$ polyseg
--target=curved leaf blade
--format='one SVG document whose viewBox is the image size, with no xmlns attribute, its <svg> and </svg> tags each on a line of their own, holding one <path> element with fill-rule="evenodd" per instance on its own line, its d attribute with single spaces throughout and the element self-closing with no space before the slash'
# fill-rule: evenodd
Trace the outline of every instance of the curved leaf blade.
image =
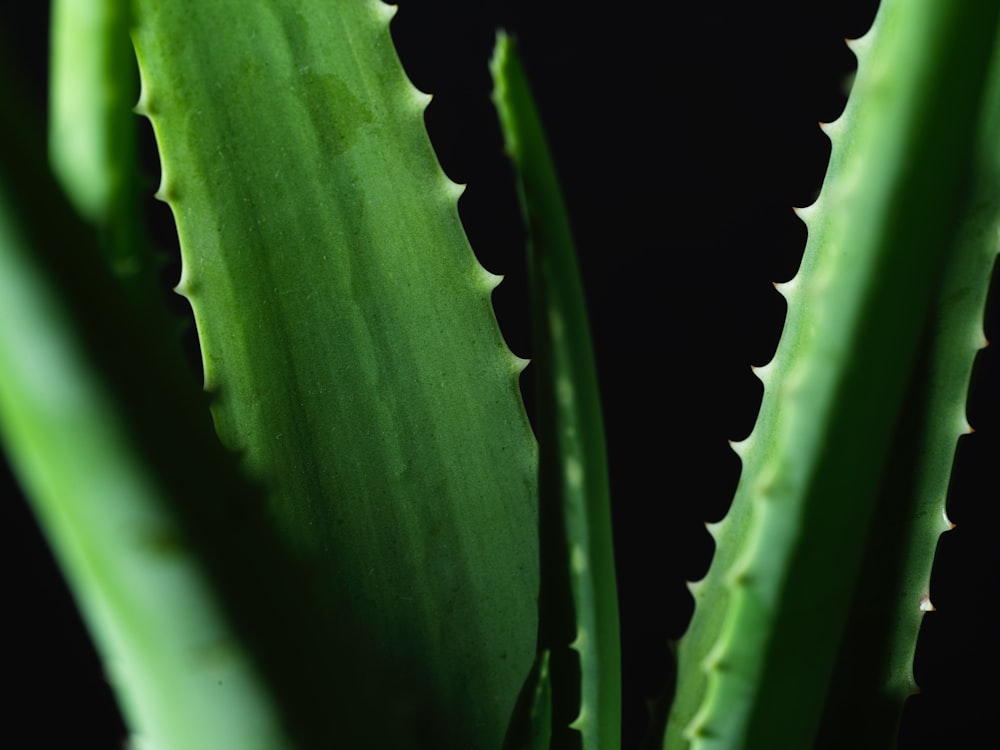
<svg viewBox="0 0 1000 750">
<path fill-rule="evenodd" d="M 569 646 L 579 654 L 580 676 L 578 714 L 570 726 L 581 732 L 584 748 L 612 748 L 620 745 L 621 715 L 619 630 L 606 455 L 596 371 L 583 292 L 568 219 L 541 123 L 512 40 L 502 32 L 498 37 L 491 66 L 495 85 L 494 96 L 506 145 L 518 175 L 522 207 L 529 229 L 529 274 L 532 296 L 539 404 L 542 577 L 540 648 L 557 653 Z M 558 674 L 558 664 L 553 657 L 552 690 L 569 692 L 575 686 L 571 670 Z M 573 619 L 567 639 L 567 617 Z"/>
<path fill-rule="evenodd" d="M 780 289 L 789 300 L 789 317 L 773 363 L 756 371 L 766 388 L 755 432 L 737 448 L 745 468 L 730 515 L 713 529 L 719 551 L 706 580 L 695 586 L 696 614 L 679 648 L 679 686 L 665 741 L 665 747 L 803 746 L 814 741 L 840 648 L 851 648 L 841 640 L 858 580 L 892 439 L 925 328 L 947 267 L 954 216 L 966 211 L 966 179 L 982 107 L 999 12 L 995 4 L 952 5 L 883 1 L 872 32 L 854 45 L 859 57 L 859 74 L 843 117 L 825 128 L 834 144 L 828 173 L 817 204 L 799 212 L 810 232 L 799 275 Z"/>
<path fill-rule="evenodd" d="M 267 488 L 270 510 L 286 541 L 325 589 L 327 613 L 362 626 L 378 659 L 371 670 L 388 681 L 384 688 L 414 706 L 438 746 L 499 746 L 521 682 L 530 668 L 537 614 L 535 447 L 516 386 L 521 365 L 504 345 L 491 309 L 490 292 L 498 280 L 480 268 L 465 239 L 455 204 L 460 190 L 440 171 L 421 119 L 428 99 L 407 82 L 387 31 L 392 10 L 380 3 L 198 1 L 174 3 L 138 2 L 135 42 L 144 84 L 140 108 L 153 122 L 165 172 L 159 194 L 174 208 L 185 266 L 180 286 L 194 308 L 216 424 L 225 443 L 242 453 L 247 471 Z"/>
</svg>

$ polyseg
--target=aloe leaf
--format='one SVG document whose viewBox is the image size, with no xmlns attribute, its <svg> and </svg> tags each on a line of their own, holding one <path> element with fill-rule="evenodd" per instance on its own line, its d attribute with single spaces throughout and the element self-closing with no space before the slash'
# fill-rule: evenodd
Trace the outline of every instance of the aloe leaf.
<svg viewBox="0 0 1000 750">
<path fill-rule="evenodd" d="M 337 623 L 325 622 L 308 587 L 288 582 L 307 580 L 303 570 L 290 559 L 261 512 L 260 491 L 239 477 L 233 457 L 219 447 L 199 394 L 133 321 L 144 319 L 114 281 L 86 252 L 72 255 L 46 231 L 20 222 L 21 206 L 7 187 L 12 170 L 0 174 L 0 290 L 3 294 L 0 339 L 0 424 L 4 445 L 85 617 L 137 746 L 200 748 L 284 748 L 322 746 L 332 736 L 357 742 L 359 727 L 327 719 L 330 704 L 365 727 L 365 738 L 404 748 L 406 726 L 375 724 L 372 717 L 395 717 L 392 707 L 378 706 L 365 678 L 364 654 Z M 54 186 L 48 183 L 48 219 L 60 217 L 60 232 L 74 225 L 68 206 L 60 206 Z M 90 231 L 76 224 L 80 237 Z"/>
<path fill-rule="evenodd" d="M 130 3 L 119 0 L 57 0 L 52 4 L 49 106 L 49 152 L 52 168 L 78 213 L 99 230 L 103 255 L 119 277 L 132 280 L 148 267 L 140 224 L 135 116 L 131 113 L 138 91 L 134 57 L 129 39 Z M 143 277 L 142 293 L 149 296 L 154 287 L 149 274 Z"/>
<path fill-rule="evenodd" d="M 288 546 L 324 587 L 328 615 L 362 625 L 374 656 L 371 673 L 395 675 L 385 691 L 404 695 L 441 745 L 498 747 L 532 655 L 537 620 L 536 451 L 516 384 L 521 364 L 505 347 L 492 312 L 489 296 L 498 279 L 482 270 L 468 246 L 455 205 L 460 191 L 438 167 L 421 119 L 429 98 L 412 88 L 399 65 L 387 28 L 393 9 L 376 2 L 273 2 L 137 2 L 134 40 L 142 78 L 140 110 L 152 119 L 164 169 L 159 194 L 174 210 L 185 265 L 179 290 L 189 298 L 195 313 L 216 426 L 224 442 L 242 454 L 243 467 L 267 489 L 268 509 Z"/>
<path fill-rule="evenodd" d="M 950 243 L 937 297 L 927 324 L 921 353 L 897 429 L 863 571 L 879 571 L 879 575 L 862 574 L 844 641 L 851 644 L 850 651 L 839 661 L 819 737 L 831 748 L 849 745 L 847 726 L 864 726 L 872 746 L 888 746 L 893 741 L 905 699 L 919 690 L 913 675 L 914 649 L 923 615 L 934 608 L 930 589 L 931 569 L 938 536 L 952 527 L 945 505 L 958 437 L 972 430 L 966 418 L 966 402 L 975 354 L 986 342 L 983 323 L 989 277 L 1000 249 L 1000 36 L 993 45 L 993 55 L 970 159 L 961 220 Z"/>
<path fill-rule="evenodd" d="M 550 669 L 550 651 L 544 650 L 538 655 L 513 712 L 504 741 L 504 750 L 549 750 L 552 746 L 553 718 L 552 683 Z"/>
<path fill-rule="evenodd" d="M 319 705 L 333 697 L 362 724 L 375 704 L 361 677 L 363 651 L 346 652 L 344 629 L 325 621 L 308 587 L 289 588 L 288 581 L 304 579 L 304 571 L 291 560 L 261 510 L 261 490 L 238 475 L 233 456 L 219 446 L 203 400 L 181 359 L 173 324 L 164 317 L 144 253 L 136 202 L 135 117 L 129 91 L 138 78 L 129 40 L 127 6 L 102 0 L 58 4 L 53 10 L 52 100 L 49 137 L 50 160 L 77 213 L 92 224 L 108 265 L 99 263 L 94 233 L 78 223 L 48 180 L 29 128 L 12 116 L 5 124 L 4 177 L 20 187 L 6 260 L 13 291 L 5 297 L 5 435 L 23 483 L 92 631 L 136 742 L 189 748 L 310 746 L 331 733 Z M 330 676 L 335 671 L 352 689 L 338 696 Z M 368 730 L 370 736 L 397 743 L 397 731 Z M 31 354 L 40 350 L 50 353 L 41 364 Z M 350 742 L 350 727 L 337 732 Z"/>
<path fill-rule="evenodd" d="M 579 654 L 579 688 L 571 668 L 552 659 L 552 692 L 573 692 L 578 714 L 569 726 L 581 733 L 584 748 L 612 748 L 620 745 L 621 717 L 619 630 L 606 457 L 596 373 L 583 292 L 566 211 L 541 123 L 512 40 L 502 32 L 498 37 L 491 66 L 495 85 L 494 96 L 507 149 L 518 173 L 521 202 L 529 229 L 529 273 L 532 296 L 539 408 L 542 587 L 539 649 L 557 653 L 568 645 Z"/>
<path fill-rule="evenodd" d="M 977 205 L 967 183 L 971 159 L 981 157 L 979 143 L 996 144 L 995 135 L 978 131 L 983 118 L 1000 8 L 992 3 L 952 5 L 885 1 L 871 33 L 857 44 L 859 73 L 844 117 L 826 128 L 833 141 L 833 154 L 819 202 L 802 213 L 810 233 L 799 276 L 780 288 L 789 301 L 789 319 L 773 363 L 757 371 L 766 387 L 757 428 L 737 449 L 745 468 L 730 516 L 713 529 L 720 550 L 707 579 L 696 586 L 696 615 L 679 648 L 679 689 L 667 733 L 665 747 L 805 747 L 813 743 L 839 652 L 853 644 L 842 640 L 893 438 L 925 328 L 932 325 L 943 279 L 954 276 L 981 301 L 988 279 L 982 259 L 996 248 L 949 240 L 957 216 L 968 217 L 967 229 L 995 242 L 995 212 Z M 969 364 L 982 318 L 981 304 L 963 310 L 954 340 L 938 352 L 964 357 L 950 391 L 918 421 L 944 433 L 946 463 L 950 461 L 959 420 L 956 405 L 964 395 L 963 369 Z M 895 642 L 900 652 L 909 650 L 920 597 L 916 598 Z M 913 525 L 924 540 L 941 530 L 939 508 Z M 906 575 L 924 579 L 931 549 L 914 552 Z M 901 658 L 892 661 L 898 703 Z M 883 571 L 864 570 L 866 578 Z"/>
<path fill-rule="evenodd" d="M 196 749 L 326 747 L 335 739 L 351 746 L 413 747 L 413 722 L 384 690 L 375 693 L 366 649 L 344 623 L 323 617 L 309 573 L 292 559 L 263 510 L 262 492 L 238 473 L 235 458 L 219 445 L 202 394 L 187 374 L 178 354 L 151 337 L 147 307 L 139 307 L 99 257 L 91 228 L 82 224 L 46 170 L 41 132 L 13 106 L 0 111 L 0 260 L 3 292 L 0 325 L 0 427 L 7 452 L 86 618 L 137 745 Z M 17 88 L 0 65 L 0 89 L 6 102 L 20 103 Z"/>
<path fill-rule="evenodd" d="M 0 322 L 0 422 L 6 449 L 84 613 L 136 736 L 165 746 L 192 747 L 252 746 L 258 739 L 276 747 L 284 744 L 276 712 L 258 710 L 268 699 L 255 666 L 242 649 L 201 560 L 189 549 L 188 521 L 200 522 L 222 556 L 234 550 L 218 514 L 197 507 L 206 496 L 253 495 L 231 470 L 232 460 L 217 446 L 194 383 L 184 381 L 162 350 L 152 349 L 135 321 L 139 318 L 97 257 L 90 229 L 78 221 L 40 165 L 45 162 L 41 144 L 10 109 L 0 117 L 0 251 L 2 307 Z M 183 448 L 171 445 L 172 427 L 184 432 Z M 235 713 L 244 721 L 227 721 Z"/>
<path fill-rule="evenodd" d="M 29 248 L 14 226 L 6 199 L 0 207 L 4 326 L 0 332 L 0 412 L 7 451 L 80 605 L 135 736 L 171 747 L 237 747 L 260 741 L 277 748 L 284 743 L 273 711 L 260 710 L 268 702 L 254 666 L 231 642 L 230 629 L 199 564 L 179 541 L 184 535 L 167 502 L 169 494 L 135 447 L 133 433 L 117 397 L 91 368 L 90 356 L 67 331 L 73 328 L 72 314 L 45 288 L 39 269 L 31 267 Z M 222 682 L 232 687 L 220 698 L 217 688 Z M 254 717 L 252 721 L 234 721 L 233 716 Z"/>
</svg>

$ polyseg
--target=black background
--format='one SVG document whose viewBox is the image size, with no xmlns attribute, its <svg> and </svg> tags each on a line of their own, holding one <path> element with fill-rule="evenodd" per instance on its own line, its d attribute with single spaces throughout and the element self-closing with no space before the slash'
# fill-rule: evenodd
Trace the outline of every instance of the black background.
<svg viewBox="0 0 1000 750">
<path fill-rule="evenodd" d="M 830 147 L 816 123 L 837 118 L 855 61 L 842 39 L 862 35 L 874 16 L 876 0 L 740 2 L 623 5 L 517 1 L 402 0 L 392 30 L 404 67 L 418 87 L 435 95 L 425 119 L 448 176 L 469 186 L 460 206 L 471 242 L 488 270 L 508 277 L 494 295 L 499 321 L 515 354 L 530 357 L 523 264 L 523 233 L 489 95 L 488 61 L 497 26 L 516 34 L 545 120 L 571 212 L 589 298 L 607 423 L 618 552 L 626 686 L 626 748 L 636 748 L 645 721 L 644 701 L 661 690 L 668 671 L 667 641 L 683 633 L 692 605 L 683 581 L 704 575 L 713 549 L 702 522 L 721 518 L 736 486 L 740 464 L 726 444 L 751 432 L 762 389 L 749 367 L 769 361 L 780 334 L 785 305 L 770 283 L 794 276 L 806 235 L 790 207 L 810 204 L 819 189 Z M 938 610 L 924 619 L 916 673 L 925 692 L 907 704 L 901 747 L 972 747 L 988 732 L 997 694 L 996 624 L 1000 554 L 995 540 L 997 395 L 979 387 L 969 409 L 976 436 L 963 438 L 949 511 L 959 528 L 942 538 L 931 592 Z M 26 506 L 12 489 L 3 506 L 6 665 L 5 731 L 29 747 L 120 748 L 124 732 L 89 642 Z M 0 11 L 24 78 L 44 109 L 46 17 L 34 2 Z M 174 242 L 168 209 L 150 200 L 149 220 L 166 248 Z M 997 383 L 996 357 L 980 355 L 977 381 Z M 164 275 L 165 290 L 177 282 L 176 265 Z M 990 475 L 993 491 L 977 490 Z"/>
</svg>

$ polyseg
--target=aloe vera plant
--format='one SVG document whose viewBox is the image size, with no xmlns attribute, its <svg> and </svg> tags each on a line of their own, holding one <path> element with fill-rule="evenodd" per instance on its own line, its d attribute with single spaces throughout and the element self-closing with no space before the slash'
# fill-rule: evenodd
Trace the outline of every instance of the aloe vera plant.
<svg viewBox="0 0 1000 750">
<path fill-rule="evenodd" d="M 771 280 L 795 275 L 803 232 L 787 208 L 810 203 L 824 164 L 796 180 L 764 161 L 801 158 L 770 132 L 780 116 L 800 110 L 799 138 L 824 139 L 808 120 L 835 120 L 837 104 L 768 113 L 739 86 L 728 104 L 716 104 L 713 84 L 732 79 L 696 45 L 698 16 L 687 19 L 689 45 L 659 53 L 655 35 L 607 19 L 562 19 L 570 31 L 595 27 L 631 54 L 617 69 L 617 100 L 601 71 L 590 71 L 607 98 L 595 111 L 591 101 L 575 113 L 619 135 L 605 188 L 565 158 L 579 124 L 544 106 L 595 88 L 581 65 L 539 83 L 543 113 L 554 123 L 552 141 L 590 268 L 599 360 L 634 368 L 626 383 L 652 385 L 638 364 L 650 349 L 666 348 L 688 377 L 667 378 L 670 397 L 699 395 L 675 406 L 654 396 L 609 395 L 619 381 L 613 365 L 603 365 L 614 493 L 621 610 L 610 577 L 606 501 L 580 348 L 559 349 L 567 329 L 559 299 L 579 306 L 574 285 L 546 266 L 566 248 L 556 190 L 508 47 L 494 59 L 502 123 L 519 175 L 533 248 L 541 510 L 535 510 L 537 454 L 515 391 L 520 364 L 498 335 L 488 308 L 494 282 L 469 252 L 456 211 L 458 190 L 438 167 L 422 124 L 426 99 L 403 77 L 379 3 L 133 3 L 134 15 L 109 15 L 107 40 L 116 57 L 69 49 L 80 21 L 55 21 L 72 94 L 87 84 L 84 59 L 113 61 L 95 73 L 95 91 L 129 91 L 133 68 L 122 64 L 122 30 L 130 27 L 144 83 L 138 109 L 154 126 L 163 167 L 158 195 L 171 204 L 185 258 L 180 290 L 192 300 L 220 446 L 171 352 L 174 338 L 145 276 L 128 178 L 96 191 L 94 178 L 115 173 L 66 154 L 76 211 L 102 228 L 97 236 L 79 224 L 41 167 L 42 155 L 4 150 L 5 244 L 49 260 L 46 272 L 7 270 L 5 296 L 45 320 L 76 315 L 90 355 L 72 347 L 59 411 L 24 419 L 7 401 L 4 417 L 18 429 L 72 440 L 45 463 L 19 458 L 28 487 L 57 499 L 82 491 L 109 460 L 113 476 L 130 478 L 116 512 L 106 483 L 73 511 L 38 506 L 118 684 L 130 727 L 139 737 L 178 747 L 613 747 L 624 715 L 626 746 L 635 746 L 643 720 L 630 718 L 663 681 L 639 662 L 661 659 L 685 620 L 681 580 L 697 578 L 701 519 L 719 520 L 737 462 L 725 438 L 750 437 L 735 448 L 744 465 L 731 515 L 713 531 L 719 547 L 680 645 L 676 697 L 664 739 L 667 747 L 890 746 L 904 700 L 913 690 L 910 663 L 928 592 L 947 621 L 948 586 L 927 588 L 974 349 L 982 344 L 982 303 L 997 246 L 997 7 L 884 2 L 875 30 L 855 47 L 861 62 L 847 113 L 831 127 L 831 166 L 816 205 L 801 212 L 810 235 L 796 280 L 784 288 L 789 309 L 757 423 L 751 432 L 754 381 L 710 373 L 768 361 L 777 321 L 747 345 L 723 292 L 699 304 L 678 287 L 677 278 L 725 273 L 718 260 L 679 259 L 669 275 L 650 254 L 665 202 L 678 249 L 721 226 L 743 232 L 741 211 L 762 212 L 772 237 L 789 234 L 787 258 L 721 252 L 729 264 L 753 263 L 757 307 L 775 306 Z M 790 90 L 792 44 L 756 48 L 783 20 L 731 8 L 715 46 L 746 38 L 747 70 L 766 101 L 770 65 Z M 661 140 L 684 178 L 661 190 L 640 187 L 646 143 Z M 631 83 L 629 64 L 648 63 L 660 91 L 680 86 L 670 121 L 654 120 L 648 83 Z M 911 704 L 902 744 L 916 747 L 934 722 L 934 690 Z M 394 25 L 395 40 L 411 79 L 434 91 L 433 77 L 409 61 L 409 2 Z M 693 344 L 666 343 L 636 313 L 654 309 L 653 319 L 691 322 Z M 530 24 L 504 19 L 521 32 L 531 71 L 544 70 L 544 44 L 572 49 L 560 35 L 533 43 Z M 100 413 L 72 439 L 71 400 L 93 383 Z M 830 59 L 848 57 L 837 36 L 861 36 L 873 9 L 827 33 Z M 630 279 L 611 316 L 598 269 L 615 279 L 624 252 Z M 698 502 L 663 499 L 664 474 L 698 480 Z M 462 200 L 473 245 L 482 254 L 494 239 L 467 217 L 483 205 L 474 185 Z M 639 407 L 647 422 L 630 456 L 614 446 Z M 130 175 L 128 127 L 115 134 L 107 159 Z M 31 364 L 46 329 L 24 325 L 18 362 Z M 617 703 L 617 615 L 622 619 L 624 714 Z M 751 391 L 723 419 L 718 391 Z M 975 513 L 951 502 L 956 540 Z M 482 84 L 493 18 L 481 27 Z M 58 256 L 58 225 L 80 251 Z M 666 444 L 689 433 L 692 444 L 663 459 Z M 596 475 L 596 501 L 571 491 Z M 453 179 L 466 180 L 460 160 L 440 159 Z M 32 142 L 4 120 L 7 144 Z M 800 85 L 835 92 L 837 76 Z M 975 444 L 996 451 L 976 417 Z M 513 255 L 483 262 L 508 273 Z M 640 507 L 629 497 L 652 493 L 659 502 Z M 682 301 L 663 299 L 664 278 Z M 719 456 L 686 461 L 686 449 Z"/>
</svg>

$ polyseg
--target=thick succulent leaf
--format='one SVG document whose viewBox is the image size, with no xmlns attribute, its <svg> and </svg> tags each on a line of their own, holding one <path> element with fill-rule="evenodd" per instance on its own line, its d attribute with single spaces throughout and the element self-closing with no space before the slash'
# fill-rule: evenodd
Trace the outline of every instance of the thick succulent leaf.
<svg viewBox="0 0 1000 750">
<path fill-rule="evenodd" d="M 494 96 L 507 148 L 517 170 L 522 206 L 529 229 L 529 274 L 533 300 L 535 360 L 539 407 L 542 592 L 539 648 L 558 653 L 569 646 L 579 654 L 579 680 L 576 669 L 552 659 L 551 678 L 553 693 L 570 692 L 578 713 L 570 726 L 581 733 L 584 748 L 612 748 L 620 745 L 621 710 L 619 629 L 606 456 L 597 379 L 582 286 L 567 216 L 553 164 L 522 65 L 508 36 L 499 34 L 492 64 L 495 87 Z M 558 728 L 554 727 L 555 747 L 561 747 Z M 570 632 L 564 632 L 568 614 L 572 620 Z"/>
<path fill-rule="evenodd" d="M 139 0 L 134 38 L 144 86 L 139 109 L 153 121 L 164 171 L 159 195 L 170 203 L 176 217 L 185 268 L 179 289 L 194 306 L 216 426 L 225 443 L 241 453 L 245 469 L 267 489 L 269 508 L 288 545 L 322 585 L 329 614 L 364 628 L 372 674 L 386 675 L 384 688 L 425 720 L 438 745 L 499 747 L 522 680 L 531 667 L 537 625 L 536 450 L 516 387 L 521 364 L 505 347 L 491 309 L 490 292 L 498 281 L 479 266 L 466 241 L 455 205 L 460 191 L 439 168 L 421 121 L 427 101 L 404 77 L 387 30 L 392 9 L 378 2 L 243 2 L 216 0 L 164 3 Z M 447 731 L 431 728 L 441 715 L 448 716 Z"/>
<path fill-rule="evenodd" d="M 894 434 L 925 330 L 939 322 L 932 318 L 943 282 L 957 267 L 956 253 L 970 251 L 976 256 L 960 283 L 976 287 L 979 309 L 965 308 L 955 340 L 936 353 L 965 358 L 959 369 L 967 372 L 974 344 L 962 330 L 981 330 L 983 293 L 988 282 L 982 245 L 949 242 L 957 216 L 967 217 L 978 233 L 991 236 L 990 212 L 969 202 L 970 159 L 979 158 L 977 139 L 1000 10 L 997 5 L 884 1 L 871 33 L 856 44 L 860 70 L 844 117 L 825 128 L 834 143 L 830 166 L 818 203 L 801 213 L 810 232 L 799 276 L 780 288 L 789 300 L 788 322 L 773 363 L 757 371 L 766 388 L 756 431 L 737 448 L 745 467 L 731 514 L 713 529 L 719 552 L 707 579 L 696 587 L 696 614 L 680 646 L 678 692 L 665 743 L 668 748 L 807 747 L 813 742 L 840 649 L 853 648 L 841 640 L 860 574 L 871 578 L 889 570 L 860 570 Z M 942 410 L 934 400 L 919 422 L 944 434 L 946 464 L 952 455 L 966 382 L 958 376 Z M 911 526 L 923 544 L 941 529 L 939 493 L 934 511 Z M 923 588 L 932 548 L 906 553 Z M 912 637 L 921 597 L 916 596 L 900 632 Z M 900 657 L 893 657 L 895 703 L 901 700 Z M 912 652 L 913 643 L 897 635 L 894 648 Z M 881 604 L 895 608 L 900 600 L 887 595 Z"/>
</svg>

